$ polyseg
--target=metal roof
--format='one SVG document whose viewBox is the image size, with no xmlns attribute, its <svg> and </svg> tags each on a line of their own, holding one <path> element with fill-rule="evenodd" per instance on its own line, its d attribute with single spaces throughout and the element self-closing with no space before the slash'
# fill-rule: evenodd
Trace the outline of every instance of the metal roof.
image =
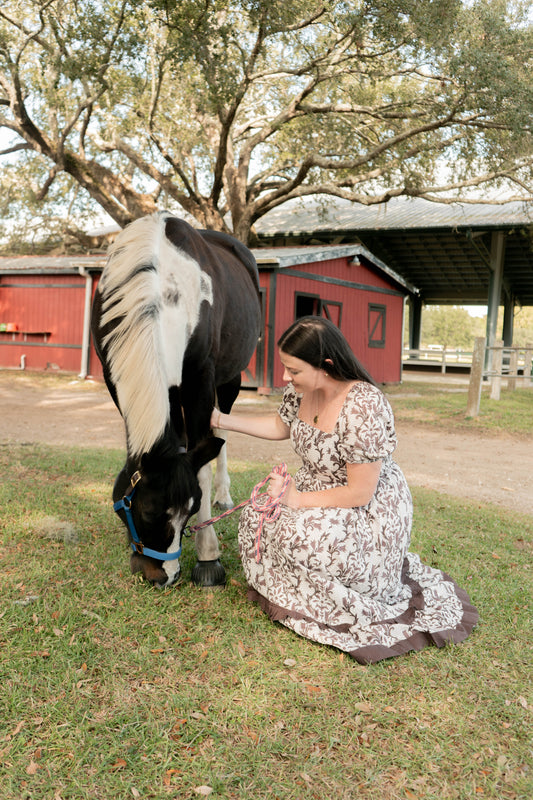
<svg viewBox="0 0 533 800">
<path fill-rule="evenodd" d="M 273 265 L 282 269 L 294 266 L 313 263 L 346 257 L 359 257 L 373 265 L 402 287 L 412 294 L 418 294 L 418 289 L 407 281 L 400 275 L 392 270 L 382 261 L 362 245 L 345 245 L 339 246 L 331 245 L 283 247 L 253 249 L 253 253 L 260 269 L 269 265 Z"/>
<path fill-rule="evenodd" d="M 80 255 L 75 256 L 71 255 L 60 256 L 36 255 L 29 256 L 0 257 L 0 274 L 11 274 L 15 273 L 26 274 L 60 273 L 65 274 L 78 274 L 81 268 L 98 271 L 102 270 L 106 262 L 105 255 L 94 256 Z"/>
<path fill-rule="evenodd" d="M 383 205 L 365 206 L 329 198 L 328 202 L 312 202 L 287 204 L 271 212 L 255 224 L 256 232 L 265 245 L 334 243 L 343 244 L 359 242 L 391 269 L 420 290 L 421 297 L 427 303 L 487 304 L 491 271 L 490 264 L 491 235 L 496 231 L 504 231 L 506 235 L 504 275 L 504 285 L 521 305 L 533 305 L 533 203 L 486 204 L 437 204 L 422 199 L 396 198 Z"/>
<path fill-rule="evenodd" d="M 345 257 L 361 257 L 386 275 L 411 294 L 418 294 L 417 289 L 360 244 L 337 246 L 325 244 L 318 246 L 309 246 L 262 248 L 253 250 L 260 269 L 272 266 L 282 269 L 294 266 Z M 0 257 L 0 274 L 78 274 L 81 268 L 97 272 L 102 270 L 106 262 L 106 256 L 74 256 L 70 255 L 60 256 L 35 255 L 35 256 Z"/>
<path fill-rule="evenodd" d="M 314 247 L 313 260 L 319 260 L 319 253 L 327 246 L 363 248 L 369 260 L 410 291 L 418 291 L 425 303 L 487 304 L 491 272 L 490 263 L 491 238 L 494 231 L 504 231 L 505 237 L 504 287 L 522 305 L 533 305 L 533 203 L 512 202 L 497 205 L 475 204 L 439 204 L 416 198 L 395 198 L 382 205 L 366 206 L 332 198 L 320 202 L 307 200 L 284 204 L 256 222 L 255 229 L 259 239 L 266 247 L 253 250 L 260 264 L 267 258 L 277 258 L 281 269 L 285 263 L 284 257 L 302 258 L 301 246 Z M 51 271 L 77 273 L 80 267 L 99 270 L 105 265 L 105 254 L 94 256 L 25 256 L 0 258 L 0 274 L 13 272 L 33 274 Z"/>
</svg>

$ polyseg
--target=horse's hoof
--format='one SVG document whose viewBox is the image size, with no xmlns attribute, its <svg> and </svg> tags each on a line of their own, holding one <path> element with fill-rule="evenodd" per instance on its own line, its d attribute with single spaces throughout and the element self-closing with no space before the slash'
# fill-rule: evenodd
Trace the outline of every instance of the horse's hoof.
<svg viewBox="0 0 533 800">
<path fill-rule="evenodd" d="M 221 511 L 225 511 L 230 509 L 234 507 L 232 503 L 226 503 L 218 501 L 217 500 L 214 504 L 214 508 Z"/>
<path fill-rule="evenodd" d="M 226 576 L 225 569 L 218 559 L 209 561 L 197 561 L 192 571 L 192 581 L 195 585 L 207 588 L 221 587 L 225 586 L 226 580 Z"/>
</svg>

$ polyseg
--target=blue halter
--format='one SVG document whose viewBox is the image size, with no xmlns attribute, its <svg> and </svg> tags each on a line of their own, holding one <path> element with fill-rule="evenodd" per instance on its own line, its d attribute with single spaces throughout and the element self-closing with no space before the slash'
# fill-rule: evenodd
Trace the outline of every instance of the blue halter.
<svg viewBox="0 0 533 800">
<path fill-rule="evenodd" d="M 141 474 L 139 470 L 132 474 L 130 481 L 131 490 L 129 494 L 124 495 L 122 499 L 114 502 L 113 507 L 117 513 L 121 510 L 125 511 L 127 525 L 133 540 L 130 544 L 133 552 L 163 561 L 176 559 L 180 557 L 182 551 L 181 542 L 178 551 L 171 553 L 165 553 L 150 549 L 144 546 L 136 530 L 131 509 L 132 499 L 135 493 L 137 485 L 141 478 Z"/>
</svg>

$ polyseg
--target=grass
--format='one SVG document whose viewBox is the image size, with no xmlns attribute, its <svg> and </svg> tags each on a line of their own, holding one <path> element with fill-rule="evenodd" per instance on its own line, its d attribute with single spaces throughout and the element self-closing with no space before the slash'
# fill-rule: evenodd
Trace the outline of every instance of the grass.
<svg viewBox="0 0 533 800">
<path fill-rule="evenodd" d="M 114 800 L 130 798 L 238 798 L 402 800 L 482 798 L 525 800 L 533 794 L 531 659 L 531 545 L 533 517 L 461 502 L 426 490 L 414 490 L 416 512 L 412 548 L 427 562 L 449 571 L 468 591 L 481 613 L 481 622 L 465 644 L 440 650 L 434 648 L 364 668 L 338 651 L 311 643 L 272 623 L 248 601 L 237 549 L 237 517 L 218 523 L 229 586 L 222 592 L 195 589 L 187 580 L 167 591 L 154 590 L 130 574 L 124 533 L 110 506 L 110 488 L 123 456 L 116 451 L 23 446 L 0 446 L 2 520 L 0 542 L 2 562 L 0 740 L 2 800 Z M 263 465 L 232 463 L 234 502 L 244 499 L 265 471 Z M 190 541 L 181 564 L 187 577 L 195 560 Z"/>
<path fill-rule="evenodd" d="M 484 387 L 481 395 L 479 415 L 475 417 L 466 417 L 468 384 L 424 382 L 411 381 L 407 378 L 400 386 L 385 386 L 386 393 L 393 407 L 396 420 L 440 427 L 456 431 L 470 432 L 493 435 L 506 434 L 516 436 L 533 435 L 533 388 L 520 388 L 513 391 L 502 389 L 500 401 L 490 400 L 490 388 Z"/>
</svg>

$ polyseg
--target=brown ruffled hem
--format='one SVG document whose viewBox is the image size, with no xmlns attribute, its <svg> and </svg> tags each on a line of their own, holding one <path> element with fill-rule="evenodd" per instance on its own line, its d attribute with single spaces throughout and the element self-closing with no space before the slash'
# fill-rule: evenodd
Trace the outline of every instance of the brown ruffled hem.
<svg viewBox="0 0 533 800">
<path fill-rule="evenodd" d="M 462 604 L 463 612 L 460 623 L 452 629 L 435 632 L 419 631 L 392 646 L 375 645 L 358 648 L 352 651 L 347 651 L 352 658 L 361 664 L 366 665 L 390 658 L 405 654 L 411 651 L 419 651 L 431 645 L 442 647 L 448 644 L 457 644 L 465 640 L 479 621 L 479 614 L 476 608 L 472 605 L 468 594 L 448 575 L 443 572 L 443 577 L 454 585 L 456 594 Z M 301 619 L 317 624 L 324 629 L 334 630 L 340 633 L 350 632 L 350 625 L 327 626 L 316 621 L 301 613 L 292 611 L 272 603 L 255 589 L 249 586 L 247 596 L 251 602 L 257 602 L 264 613 L 274 622 L 283 622 L 286 618 Z M 411 611 L 414 613 L 414 608 L 420 608 L 420 596 L 416 592 L 413 596 L 413 606 L 396 619 L 387 620 L 387 623 L 405 623 Z"/>
</svg>

